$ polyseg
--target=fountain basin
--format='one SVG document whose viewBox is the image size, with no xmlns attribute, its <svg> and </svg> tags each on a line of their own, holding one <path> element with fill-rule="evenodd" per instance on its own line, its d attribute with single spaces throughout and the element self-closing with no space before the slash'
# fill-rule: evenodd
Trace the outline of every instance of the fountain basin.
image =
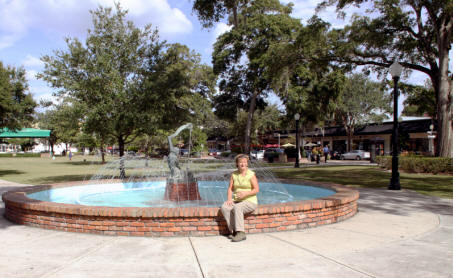
<svg viewBox="0 0 453 278">
<path fill-rule="evenodd" d="M 219 207 L 180 207 L 176 208 L 164 207 L 120 207 L 90 206 L 75 204 L 67 204 L 43 201 L 29 198 L 27 194 L 55 188 L 85 185 L 89 182 L 71 182 L 73 183 L 56 184 L 45 186 L 36 186 L 18 190 L 6 192 L 2 197 L 5 204 L 5 217 L 15 223 L 49 229 L 73 232 L 90 233 L 109 235 L 144 236 L 201 236 L 226 234 L 228 231 Z M 301 181 L 301 182 L 290 181 L 287 183 L 306 185 L 327 188 L 336 192 L 332 195 L 316 199 L 272 204 L 261 204 L 254 213 L 245 216 L 245 228 L 247 233 L 254 233 L 296 230 L 338 222 L 353 216 L 357 211 L 358 191 L 334 184 Z"/>
</svg>

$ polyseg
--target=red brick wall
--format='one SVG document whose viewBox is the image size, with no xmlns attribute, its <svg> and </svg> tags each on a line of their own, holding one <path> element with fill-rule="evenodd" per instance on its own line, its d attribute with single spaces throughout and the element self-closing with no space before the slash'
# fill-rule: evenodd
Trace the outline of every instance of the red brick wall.
<svg viewBox="0 0 453 278">
<path fill-rule="evenodd" d="M 49 229 L 73 232 L 92 233 L 110 235 L 145 236 L 201 236 L 225 234 L 227 231 L 225 222 L 218 207 L 162 208 L 121 208 L 86 206 L 43 202 L 27 198 L 26 193 L 35 192 L 44 189 L 40 187 L 33 187 L 26 190 L 6 192 L 2 197 L 5 203 L 5 217 L 13 222 L 26 225 Z M 269 205 L 260 205 L 254 213 L 245 217 L 245 227 L 247 233 L 255 233 L 294 230 L 338 222 L 353 216 L 357 211 L 358 191 L 336 185 L 316 184 L 336 190 L 336 194 L 321 199 Z"/>
</svg>

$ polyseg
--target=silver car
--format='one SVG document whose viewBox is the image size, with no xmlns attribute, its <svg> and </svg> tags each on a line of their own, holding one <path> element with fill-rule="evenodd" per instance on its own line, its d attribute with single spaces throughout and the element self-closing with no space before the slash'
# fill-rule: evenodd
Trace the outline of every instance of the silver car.
<svg viewBox="0 0 453 278">
<path fill-rule="evenodd" d="M 353 151 L 342 154 L 341 153 L 340 159 L 343 160 L 348 159 L 359 160 L 366 159 L 370 159 L 370 152 L 367 152 L 363 150 L 353 150 Z"/>
<path fill-rule="evenodd" d="M 264 154 L 265 150 L 259 150 L 257 151 L 252 151 L 251 153 L 251 157 L 255 159 L 262 160 L 264 159 Z"/>
</svg>

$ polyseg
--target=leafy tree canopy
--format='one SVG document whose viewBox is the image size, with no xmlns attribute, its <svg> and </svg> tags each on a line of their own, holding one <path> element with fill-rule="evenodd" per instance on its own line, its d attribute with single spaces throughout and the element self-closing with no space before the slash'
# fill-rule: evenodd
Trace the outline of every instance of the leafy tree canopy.
<svg viewBox="0 0 453 278">
<path fill-rule="evenodd" d="M 246 109 L 248 113 L 247 124 L 244 131 L 244 137 L 245 152 L 249 151 L 250 140 L 254 111 L 258 108 L 264 108 L 264 99 L 272 89 L 270 79 L 264 74 L 266 63 L 266 54 L 273 44 L 283 40 L 289 40 L 300 25 L 300 21 L 291 17 L 291 5 L 282 5 L 278 0 L 254 0 L 256 1 L 237 2 L 236 11 L 233 15 L 234 28 L 219 37 L 214 46 L 213 59 L 214 71 L 220 78 L 219 88 L 221 93 L 215 97 L 216 114 L 223 118 L 236 119 L 240 109 Z M 229 10 L 228 6 L 223 7 Z"/>
<path fill-rule="evenodd" d="M 11 67 L 4 67 L 2 62 L 0 60 L 0 129 L 5 128 L 12 130 L 17 130 L 28 124 L 30 124 L 33 119 L 34 110 L 37 104 L 33 99 L 31 94 L 26 92 L 28 89 L 28 85 L 25 76 L 25 69 L 18 69 Z"/>
<path fill-rule="evenodd" d="M 74 38 L 67 38 L 68 51 L 55 51 L 53 56 L 44 56 L 45 70 L 39 76 L 58 90 L 57 95 L 66 97 L 82 104 L 85 109 L 84 117 L 81 121 L 85 132 L 97 134 L 102 143 L 113 137 L 117 141 L 121 157 L 124 152 L 124 146 L 138 136 L 145 133 L 151 135 L 163 128 L 171 128 L 185 120 L 191 113 L 190 109 L 179 104 L 180 100 L 194 94 L 207 95 L 212 86 L 206 78 L 209 74 L 209 69 L 199 64 L 200 57 L 185 46 L 178 44 L 167 44 L 159 39 L 157 30 L 148 25 L 141 29 L 135 27 L 133 23 L 125 20 L 126 12 L 117 4 L 114 12 L 109 8 L 100 7 L 92 12 L 93 20 L 93 28 L 89 30 L 85 44 Z"/>
<path fill-rule="evenodd" d="M 399 87 L 406 97 L 404 103 L 404 109 L 402 112 L 403 115 L 408 116 L 423 116 L 427 115 L 433 118 L 436 118 L 437 111 L 436 108 L 436 101 L 434 92 L 432 87 L 428 86 L 416 86 L 408 84 L 400 84 Z"/>
<path fill-rule="evenodd" d="M 453 34 L 453 0 L 435 0 L 431 1 L 417 0 L 396 0 L 392 1 L 382 0 L 325 0 L 318 8 L 335 5 L 340 16 L 344 16 L 346 7 L 353 5 L 364 9 L 367 14 L 361 15 L 353 14 L 351 24 L 340 30 L 336 30 L 336 35 L 331 38 L 331 59 L 340 63 L 355 66 L 363 65 L 367 68 L 383 73 L 387 73 L 387 68 L 394 60 L 398 60 L 407 70 L 416 70 L 427 74 L 432 83 L 436 100 L 438 128 L 438 154 L 445 157 L 453 157 L 453 137 L 452 110 L 453 100 L 451 71 L 449 69 L 449 54 L 451 49 Z"/>
</svg>

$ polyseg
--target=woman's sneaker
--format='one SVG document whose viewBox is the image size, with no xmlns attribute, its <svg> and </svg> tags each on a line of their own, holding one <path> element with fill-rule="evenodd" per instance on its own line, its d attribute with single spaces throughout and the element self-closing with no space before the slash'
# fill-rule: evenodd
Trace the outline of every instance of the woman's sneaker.
<svg viewBox="0 0 453 278">
<path fill-rule="evenodd" d="M 246 236 L 245 232 L 237 232 L 237 234 L 232 238 L 232 242 L 237 242 L 242 241 L 246 239 Z"/>
<path fill-rule="evenodd" d="M 232 232 L 234 233 L 230 233 L 228 236 L 228 239 L 232 239 L 236 236 L 236 232 Z"/>
</svg>

